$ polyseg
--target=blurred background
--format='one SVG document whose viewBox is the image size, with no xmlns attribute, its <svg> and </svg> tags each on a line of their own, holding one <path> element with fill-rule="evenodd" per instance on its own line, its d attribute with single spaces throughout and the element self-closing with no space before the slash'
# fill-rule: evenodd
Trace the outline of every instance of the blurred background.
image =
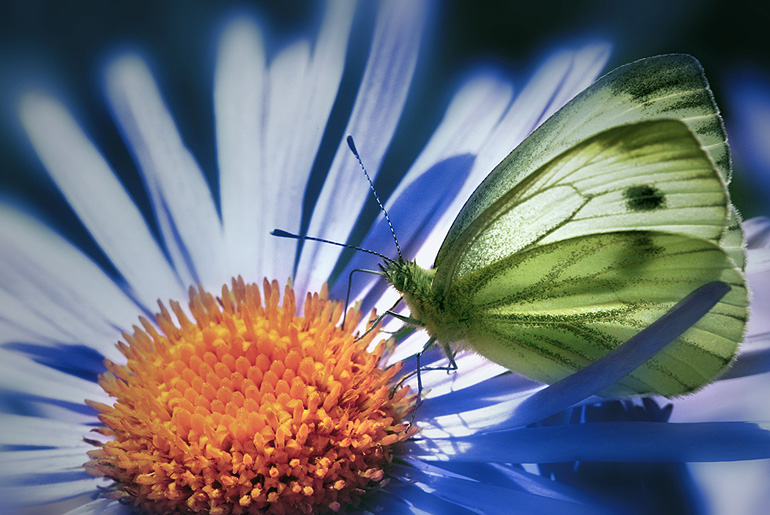
<svg viewBox="0 0 770 515">
<path fill-rule="evenodd" d="M 770 173 L 765 148 L 770 148 L 770 53 L 766 52 L 770 10 L 763 2 L 703 0 L 650 0 L 643 2 L 545 0 L 522 1 L 488 0 L 473 2 L 454 0 L 437 3 L 407 108 L 385 165 L 395 172 L 381 174 L 377 186 L 383 198 L 392 191 L 399 173 L 403 173 L 421 149 L 457 87 L 470 72 L 481 68 L 496 68 L 520 87 L 545 55 L 559 45 L 601 39 L 615 44 L 608 69 L 645 56 L 673 52 L 687 52 L 701 60 L 723 111 L 734 150 L 735 178 L 732 188 L 734 200 L 746 217 L 769 213 Z M 101 71 L 106 60 L 116 51 L 136 46 L 148 57 L 186 143 L 192 150 L 216 191 L 216 161 L 212 108 L 212 77 L 217 36 L 226 17 L 240 10 L 255 14 L 269 33 L 267 40 L 279 45 L 315 25 L 321 5 L 308 0 L 285 0 L 281 2 L 207 2 L 199 0 L 133 1 L 129 2 L 4 0 L 0 5 L 0 199 L 36 209 L 48 221 L 66 231 L 74 242 L 88 249 L 92 243 L 43 171 L 18 125 L 15 100 L 20 92 L 40 83 L 62 98 L 105 154 L 140 206 L 149 214 L 149 204 L 131 158 L 111 120 L 102 92 Z M 353 35 L 367 42 L 372 18 L 364 13 L 356 19 Z M 361 65 L 368 49 L 362 44 L 350 49 L 350 63 Z M 356 75 L 342 85 L 342 99 L 355 97 Z M 320 186 L 320 176 L 306 194 L 311 200 Z M 363 216 L 373 218 L 378 212 L 371 204 Z"/>
</svg>

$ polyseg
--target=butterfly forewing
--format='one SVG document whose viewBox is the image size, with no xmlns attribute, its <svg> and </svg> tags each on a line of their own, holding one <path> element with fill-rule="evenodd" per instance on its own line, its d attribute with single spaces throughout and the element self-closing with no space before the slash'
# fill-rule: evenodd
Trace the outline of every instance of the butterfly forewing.
<svg viewBox="0 0 770 515">
<path fill-rule="evenodd" d="M 599 133 L 557 156 L 500 198 L 477 217 L 455 241 L 437 270 L 434 287 L 446 294 L 454 284 L 470 274 L 531 246 L 548 244 L 594 233 L 635 230 L 652 230 L 670 232 L 719 243 L 728 222 L 728 202 L 724 182 L 694 136 L 684 123 L 674 120 L 654 120 L 616 127 Z"/>
<path fill-rule="evenodd" d="M 564 106 L 531 135 L 497 166 L 470 197 L 453 224 L 437 256 L 435 267 L 441 266 L 444 257 L 451 252 L 455 241 L 473 221 L 515 186 L 558 155 L 598 133 L 619 125 L 664 118 L 677 119 L 685 123 L 708 154 L 726 183 L 730 179 L 730 159 L 723 125 L 700 64 L 691 56 L 677 54 L 648 58 L 618 68 L 602 77 Z"/>
</svg>

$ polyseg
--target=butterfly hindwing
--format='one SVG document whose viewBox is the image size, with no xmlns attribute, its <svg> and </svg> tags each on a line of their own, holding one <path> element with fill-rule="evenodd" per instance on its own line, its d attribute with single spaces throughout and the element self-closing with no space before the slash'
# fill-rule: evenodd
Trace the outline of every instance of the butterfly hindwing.
<svg viewBox="0 0 770 515">
<path fill-rule="evenodd" d="M 451 288 L 446 296 L 447 308 L 466 321 L 466 337 L 475 351 L 496 362 L 534 379 L 551 383 L 589 364 L 624 342 L 657 319 L 693 290 L 710 281 L 721 280 L 731 285 L 731 290 L 709 313 L 652 359 L 604 394 L 659 393 L 665 395 L 676 395 L 692 391 L 707 383 L 733 360 L 744 329 L 748 299 L 742 275 L 728 256 L 716 243 L 674 234 L 651 231 L 622 231 L 584 236 L 529 248 L 465 277 Z"/>
</svg>

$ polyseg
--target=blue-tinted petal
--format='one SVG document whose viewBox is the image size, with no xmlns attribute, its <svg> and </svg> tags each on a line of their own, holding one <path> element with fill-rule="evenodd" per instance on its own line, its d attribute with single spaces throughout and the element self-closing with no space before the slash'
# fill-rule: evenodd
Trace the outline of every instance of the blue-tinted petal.
<svg viewBox="0 0 770 515">
<path fill-rule="evenodd" d="M 101 487 L 106 487 L 111 481 L 102 478 L 88 477 L 81 478 L 49 484 L 44 482 L 37 484 L 27 481 L 22 485 L 3 485 L 0 489 L 0 501 L 5 509 L 10 506 L 18 507 L 23 506 L 34 506 L 72 498 L 91 492 L 95 492 Z"/>
<path fill-rule="evenodd" d="M 135 515 L 135 513 L 130 506 L 125 506 L 113 500 L 100 498 L 94 500 L 65 513 L 64 515 Z"/>
<path fill-rule="evenodd" d="M 472 511 L 453 502 L 445 500 L 429 493 L 414 484 L 394 481 L 385 488 L 385 493 L 389 494 L 394 499 L 388 504 L 383 504 L 386 513 L 390 513 L 387 508 L 396 509 L 395 513 L 408 513 L 416 515 L 433 515 L 438 514 L 445 515 L 469 515 L 479 512 Z"/>
<path fill-rule="evenodd" d="M 36 362 L 50 367 L 54 369 L 95 383 L 99 375 L 105 371 L 103 355 L 91 348 L 83 345 L 68 345 L 56 344 L 49 346 L 37 345 L 29 343 L 8 343 L 3 348 L 19 351 L 29 356 Z"/>
<path fill-rule="evenodd" d="M 448 415 L 493 406 L 503 402 L 518 399 L 531 394 L 540 384 L 513 373 L 507 373 L 440 396 L 429 395 L 422 401 L 417 413 L 417 420 L 429 419 L 439 416 Z M 464 369 L 460 369 L 456 374 L 462 374 Z"/>
<path fill-rule="evenodd" d="M 539 475 L 527 472 L 519 465 L 501 464 L 477 462 L 468 462 L 450 461 L 448 462 L 434 462 L 437 467 L 459 474 L 469 479 L 478 481 L 488 484 L 528 492 L 532 494 L 582 504 L 590 504 L 595 503 L 597 499 L 592 499 L 583 492 L 547 478 L 549 475 Z"/>
<path fill-rule="evenodd" d="M 750 346 L 746 345 L 747 349 L 741 351 L 733 365 L 719 378 L 722 379 L 729 379 L 770 372 L 770 335 L 767 335 L 762 341 Z"/>
<path fill-rule="evenodd" d="M 770 458 L 770 433 L 755 424 L 740 422 L 686 423 L 681 424 L 650 422 L 603 422 L 515 429 L 506 431 L 458 437 L 416 439 L 405 444 L 405 455 L 412 458 L 500 463 L 539 463 L 577 461 L 660 462 L 726 461 Z"/>
<path fill-rule="evenodd" d="M 438 498 L 479 513 L 508 513 L 515 514 L 548 513 L 577 514 L 602 513 L 597 508 L 553 498 L 531 494 L 526 492 L 470 480 L 448 472 L 442 473 L 433 468 L 428 471 L 406 466 L 393 465 L 394 473 L 406 481 L 411 481 L 418 487 Z M 419 461 L 412 464 L 419 465 Z"/>
</svg>

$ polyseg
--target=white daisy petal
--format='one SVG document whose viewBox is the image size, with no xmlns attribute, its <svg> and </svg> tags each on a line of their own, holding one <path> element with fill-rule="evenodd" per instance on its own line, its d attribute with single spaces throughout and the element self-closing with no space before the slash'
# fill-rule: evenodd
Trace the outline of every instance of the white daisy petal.
<svg viewBox="0 0 770 515">
<path fill-rule="evenodd" d="M 108 499 L 102 499 L 100 498 L 82 505 L 75 509 L 66 512 L 64 515 L 131 515 L 133 512 L 130 506 L 125 506 Z"/>
<path fill-rule="evenodd" d="M 54 483 L 42 485 L 25 485 L 21 486 L 17 485 L 7 488 L 7 492 L 0 491 L 0 496 L 7 499 L 12 494 L 14 504 L 27 505 L 37 505 L 50 503 L 78 496 L 84 494 L 97 491 L 98 487 L 105 487 L 111 482 L 103 478 L 87 477 L 87 478 L 70 481 Z"/>
<path fill-rule="evenodd" d="M 315 47 L 311 49 L 307 41 L 301 40 L 279 53 L 266 73 L 263 44 L 253 23 L 239 19 L 225 30 L 220 50 L 215 90 L 224 226 L 228 247 L 238 261 L 232 266 L 247 279 L 258 280 L 264 277 L 288 278 L 292 271 L 296 242 L 278 239 L 268 234 L 275 226 L 294 231 L 299 230 L 304 189 L 342 76 L 347 38 L 352 18 L 354 2 L 344 1 L 330 3 Z"/>
<path fill-rule="evenodd" d="M 231 270 L 236 270 L 248 281 L 259 281 L 264 275 L 260 268 L 265 261 L 261 234 L 267 225 L 264 219 L 267 212 L 265 205 L 271 192 L 267 189 L 265 183 L 271 174 L 264 173 L 264 147 L 263 143 L 264 117 L 264 95 L 266 74 L 264 50 L 261 34 L 253 23 L 240 19 L 228 25 L 222 36 L 217 62 L 214 91 L 217 144 L 224 238 Z"/>
<path fill-rule="evenodd" d="M 591 44 L 577 50 L 562 49 L 552 54 L 535 72 L 530 80 L 518 95 L 482 151 L 474 167 L 474 174 L 479 182 L 509 153 L 545 120 L 565 103 L 592 83 L 603 69 L 609 57 L 611 46 L 607 44 Z M 467 184 L 470 189 L 468 195 L 476 188 L 477 184 Z"/>
<path fill-rule="evenodd" d="M 285 50 L 270 67 L 270 103 L 267 130 L 265 171 L 275 180 L 273 194 L 268 199 L 266 205 L 268 223 L 261 235 L 266 249 L 265 274 L 283 281 L 293 273 L 294 259 L 296 241 L 272 237 L 269 233 L 273 228 L 282 227 L 294 231 L 299 231 L 305 189 L 339 86 L 344 66 L 345 51 L 355 3 L 347 1 L 329 3 L 317 43 L 312 51 L 302 42 Z"/>
<path fill-rule="evenodd" d="M 260 232 L 261 245 L 265 252 L 265 260 L 259 265 L 266 275 L 283 281 L 291 275 L 297 241 L 269 236 L 269 231 L 276 227 L 286 227 L 290 230 L 299 230 L 299 225 L 304 188 L 290 188 L 284 177 L 303 174 L 305 182 L 311 167 L 301 170 L 295 169 L 289 164 L 299 142 L 293 133 L 306 113 L 303 96 L 307 94 L 307 74 L 310 56 L 309 42 L 303 40 L 295 43 L 282 51 L 270 66 L 268 94 L 266 100 L 268 107 L 267 111 L 263 169 L 261 173 L 264 177 L 266 198 L 262 207 L 266 213 L 266 224 Z M 288 215 L 290 219 L 280 219 Z"/>
<path fill-rule="evenodd" d="M 399 2 L 380 2 L 381 11 L 377 21 L 368 62 L 345 133 L 350 134 L 356 139 L 370 174 L 376 176 L 394 132 L 402 111 L 417 58 L 421 29 L 426 13 L 426 4 L 422 2 Z M 368 184 L 362 177 L 358 164 L 344 141 L 338 148 L 313 212 L 307 233 L 312 235 L 342 241 L 347 239 L 367 198 Z M 296 286 L 299 291 L 314 291 L 319 289 L 324 278 L 329 276 L 340 252 L 337 247 L 329 245 L 304 245 L 297 272 Z"/>
<path fill-rule="evenodd" d="M 83 399 L 87 399 L 100 402 L 106 404 L 110 404 L 114 403 L 115 399 L 110 397 L 95 383 L 91 383 L 91 391 L 84 396 L 80 403 L 76 404 L 69 402 L 60 403 L 54 400 L 53 403 L 50 398 L 32 398 L 28 401 L 32 411 L 37 416 L 74 424 L 79 424 L 91 426 L 103 424 L 98 419 L 96 411 L 83 405 Z"/>
<path fill-rule="evenodd" d="M 0 359 L 2 373 L 0 373 L 0 388 L 10 392 L 41 397 L 42 398 L 69 402 L 80 405 L 85 398 L 102 401 L 107 395 L 93 382 L 53 369 L 35 362 L 28 358 L 0 348 Z"/>
<path fill-rule="evenodd" d="M 33 219 L 13 209 L 0 205 L 0 241 L 4 241 L 0 253 L 4 266 L 0 268 L 0 289 L 4 290 L 3 296 L 16 302 L 10 309 L 22 318 L 11 320 L 22 328 L 28 323 L 29 332 L 55 338 L 54 328 L 62 340 L 88 345 L 103 353 L 110 353 L 119 331 L 115 327 L 125 327 L 136 320 L 139 310 L 135 303 L 92 261 L 79 250 L 50 229 Z M 38 324 L 40 318 L 46 319 L 47 323 Z M 23 316 L 23 310 L 29 311 L 29 316 Z"/>
<path fill-rule="evenodd" d="M 180 290 L 179 281 L 149 230 L 145 220 L 101 154 L 63 106 L 58 101 L 42 95 L 30 94 L 23 99 L 20 112 L 22 122 L 38 155 L 54 181 L 94 239 L 126 281 L 134 295 L 146 306 L 152 306 L 158 297 L 175 297 Z"/>
<path fill-rule="evenodd" d="M 147 66 L 139 57 L 130 54 L 114 60 L 107 73 L 108 96 L 117 120 L 142 170 L 168 251 L 185 286 L 197 283 L 214 290 L 220 288 L 225 276 L 221 223 L 210 190 L 195 159 L 185 146 Z"/>
<path fill-rule="evenodd" d="M 85 425 L 73 424 L 45 418 L 8 414 L 1 414 L 0 419 L 0 445 L 8 445 L 31 446 L 68 448 L 82 447 L 83 436 L 88 434 L 91 428 Z"/>
<path fill-rule="evenodd" d="M 49 345 L 55 342 L 75 343 L 72 332 L 55 326 L 45 313 L 31 311 L 27 305 L 15 294 L 0 287 L 0 306 L 3 306 L 2 316 L 3 320 L 0 320 L 0 345 L 20 342 Z"/>
<path fill-rule="evenodd" d="M 0 452 L 0 478 L 5 479 L 32 474 L 53 474 L 76 471 L 81 471 L 83 463 L 87 460 L 86 452 L 95 448 L 89 444 L 82 442 L 82 446 L 59 449 L 49 449 L 20 451 Z"/>
<path fill-rule="evenodd" d="M 476 155 L 485 144 L 491 133 L 499 123 L 513 96 L 513 89 L 510 83 L 492 75 L 480 75 L 474 77 L 461 87 L 450 103 L 442 120 L 425 147 L 407 173 L 397 186 L 387 203 L 391 205 L 395 198 L 423 173 L 437 162 L 452 156 L 465 153 Z"/>
</svg>

